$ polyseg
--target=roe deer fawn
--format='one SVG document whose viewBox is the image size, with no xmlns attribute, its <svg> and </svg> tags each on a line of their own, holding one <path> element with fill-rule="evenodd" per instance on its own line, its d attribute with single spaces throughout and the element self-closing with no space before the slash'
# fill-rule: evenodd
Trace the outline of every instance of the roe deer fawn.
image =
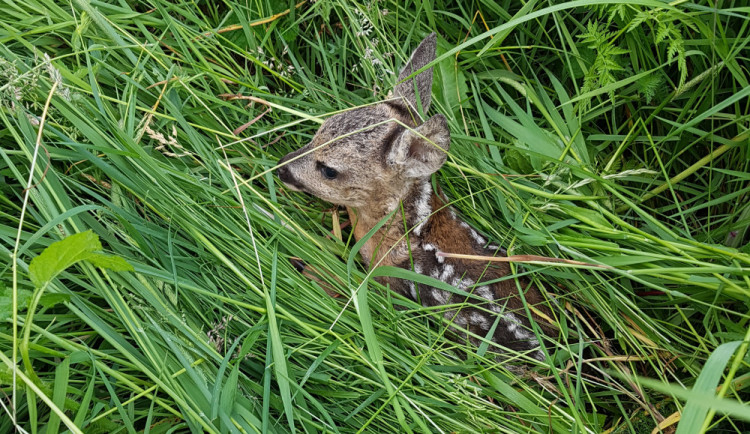
<svg viewBox="0 0 750 434">
<path fill-rule="evenodd" d="M 411 78 L 404 80 L 435 59 L 436 36 L 433 32 L 422 41 L 400 73 L 393 97 L 376 105 L 357 108 L 327 118 L 308 145 L 283 157 L 279 162 L 278 176 L 288 188 L 308 193 L 335 204 L 345 206 L 353 223 L 354 237 L 359 240 L 387 215 L 396 210 L 391 220 L 380 228 L 360 249 L 361 256 L 370 266 L 393 265 L 431 276 L 465 292 L 463 295 L 397 278 L 381 277 L 376 279 L 398 293 L 429 307 L 448 305 L 443 313 L 459 339 L 467 339 L 477 346 L 483 336 L 505 348 L 527 353 L 537 359 L 543 358 L 537 337 L 530 329 L 530 319 L 525 310 L 523 298 L 533 308 L 531 317 L 546 334 L 554 334 L 554 329 L 543 318 L 551 313 L 538 289 L 522 278 L 506 278 L 511 272 L 508 263 L 445 258 L 440 252 L 490 256 L 505 255 L 504 249 L 499 251 L 456 215 L 441 192 L 434 193 L 430 178 L 444 163 L 450 146 L 450 133 L 445 116 L 437 114 L 422 122 L 419 113 L 427 113 L 431 104 L 432 67 Z"/>
</svg>

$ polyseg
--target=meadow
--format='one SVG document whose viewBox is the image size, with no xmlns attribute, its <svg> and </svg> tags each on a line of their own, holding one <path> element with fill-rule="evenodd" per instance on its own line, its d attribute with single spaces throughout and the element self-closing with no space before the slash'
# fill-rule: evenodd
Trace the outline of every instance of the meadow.
<svg viewBox="0 0 750 434">
<path fill-rule="evenodd" d="M 575 0 L 567 1 L 416 0 L 201 1 L 5 0 L 0 5 L 0 433 L 117 432 L 500 432 L 651 433 L 745 432 L 749 431 L 750 192 L 750 6 L 744 1 Z M 557 307 L 558 339 L 546 338 L 546 360 L 517 359 L 525 374 L 496 359 L 489 341 L 475 348 L 450 340 L 440 313 L 388 292 L 360 260 L 345 210 L 285 188 L 274 174 L 279 157 L 306 144 L 327 116 L 386 98 L 411 50 L 432 31 L 439 33 L 431 112 L 447 116 L 453 137 L 447 164 L 434 177 L 463 219 L 512 254 L 566 259 L 577 263 L 536 260 L 512 264 L 517 273 L 531 279 Z M 317 270 L 319 282 L 298 272 L 288 259 L 298 257 Z"/>
</svg>

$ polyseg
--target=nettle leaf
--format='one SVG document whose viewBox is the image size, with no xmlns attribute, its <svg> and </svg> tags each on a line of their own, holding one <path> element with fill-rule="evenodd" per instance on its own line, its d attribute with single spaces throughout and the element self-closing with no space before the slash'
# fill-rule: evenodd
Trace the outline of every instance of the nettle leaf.
<svg viewBox="0 0 750 434">
<path fill-rule="evenodd" d="M 98 253 L 102 248 L 99 238 L 91 229 L 84 232 L 72 235 L 49 246 L 38 256 L 31 261 L 29 268 L 29 273 L 32 283 L 38 288 L 42 287 L 53 279 L 61 272 L 79 261 L 87 260 L 100 267 L 120 271 L 132 271 L 133 267 L 123 259 L 116 256 L 109 256 Z"/>
<path fill-rule="evenodd" d="M 12 289 L 0 283 L 0 321 L 4 321 L 12 316 Z M 27 308 L 28 301 L 32 295 L 32 291 L 21 289 L 19 289 L 17 296 L 17 305 L 19 310 Z"/>
<path fill-rule="evenodd" d="M 92 230 L 72 235 L 62 240 L 55 242 L 48 247 L 38 256 L 31 261 L 29 268 L 29 272 L 32 283 L 37 287 L 41 287 L 47 282 L 51 281 L 59 273 L 80 260 L 83 260 L 92 253 L 102 249 L 98 236 Z"/>
<path fill-rule="evenodd" d="M 93 253 L 85 259 L 98 267 L 108 269 L 114 271 L 133 271 L 133 267 L 123 258 L 119 256 L 107 255 L 99 253 Z"/>
<path fill-rule="evenodd" d="M 58 304 L 64 303 L 70 301 L 70 294 L 54 293 L 47 293 L 42 295 L 39 300 L 39 304 L 46 308 L 50 308 Z"/>
</svg>

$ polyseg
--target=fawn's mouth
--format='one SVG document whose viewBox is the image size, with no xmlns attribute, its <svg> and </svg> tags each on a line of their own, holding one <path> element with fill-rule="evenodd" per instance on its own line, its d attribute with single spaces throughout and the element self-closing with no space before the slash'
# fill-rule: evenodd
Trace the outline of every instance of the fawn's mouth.
<svg viewBox="0 0 750 434">
<path fill-rule="evenodd" d="M 303 186 L 302 187 L 299 183 L 293 182 L 295 183 L 284 181 L 282 180 L 284 184 L 289 190 L 294 191 L 302 192 L 310 194 L 309 192 L 305 190 Z"/>
<path fill-rule="evenodd" d="M 298 187 L 291 184 L 285 183 L 284 184 L 289 190 L 294 191 L 300 192 L 304 192 L 304 190 Z"/>
</svg>

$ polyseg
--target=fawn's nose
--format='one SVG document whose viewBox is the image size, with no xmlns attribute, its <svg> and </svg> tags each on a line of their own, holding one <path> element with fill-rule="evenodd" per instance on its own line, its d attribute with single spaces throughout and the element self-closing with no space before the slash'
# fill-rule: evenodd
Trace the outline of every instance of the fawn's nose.
<svg viewBox="0 0 750 434">
<path fill-rule="evenodd" d="M 291 177 L 289 168 L 285 165 L 281 165 L 277 170 L 277 174 L 279 178 L 282 182 L 288 183 L 291 181 Z"/>
<path fill-rule="evenodd" d="M 304 189 L 301 183 L 297 180 L 293 174 L 293 172 L 290 168 L 290 164 L 286 162 L 290 159 L 289 154 L 277 162 L 280 166 L 277 170 L 277 175 L 282 182 L 289 188 L 293 190 L 303 191 Z"/>
</svg>

